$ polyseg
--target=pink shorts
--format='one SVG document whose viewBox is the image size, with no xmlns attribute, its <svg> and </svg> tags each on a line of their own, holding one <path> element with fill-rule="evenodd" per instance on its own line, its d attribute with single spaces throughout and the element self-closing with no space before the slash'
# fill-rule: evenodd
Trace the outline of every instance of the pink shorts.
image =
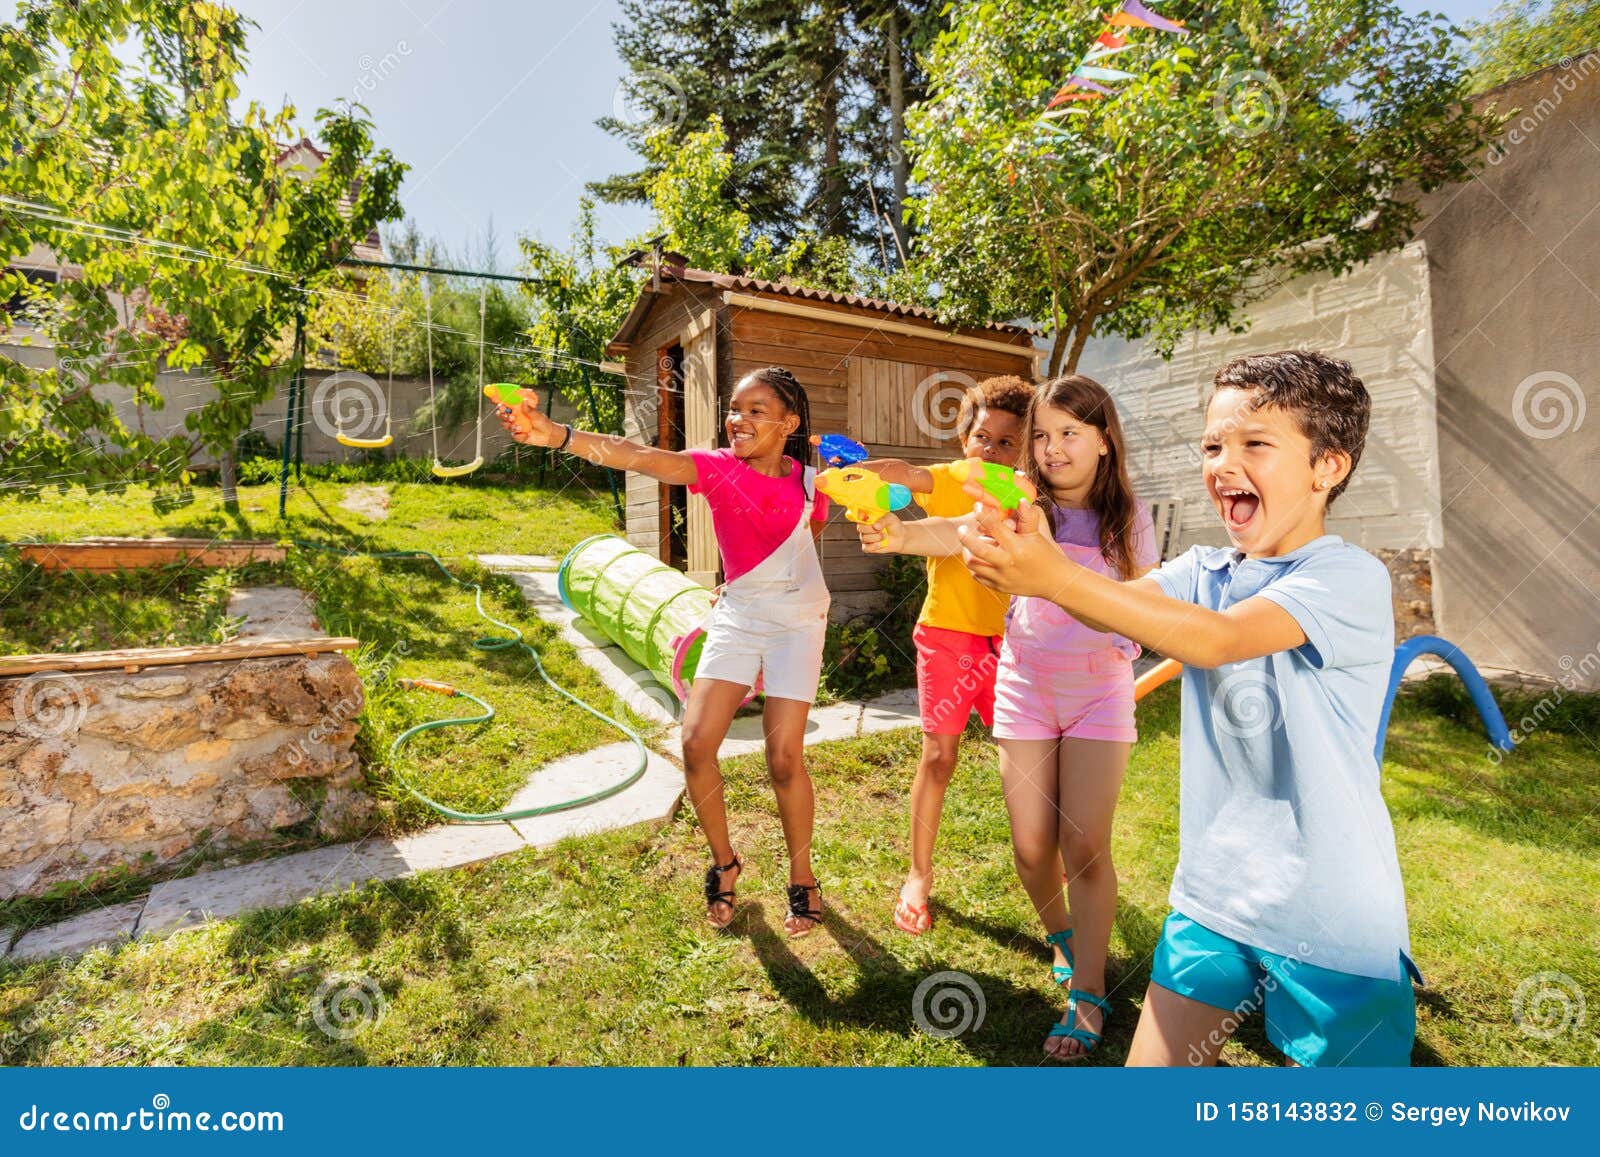
<svg viewBox="0 0 1600 1157">
<path fill-rule="evenodd" d="M 1136 741 L 1132 659 L 1114 648 L 1086 654 L 1017 655 L 1008 641 L 1002 648 L 996 685 L 993 733 L 997 739 L 1052 740 L 1066 737 L 1129 743 Z"/>
<path fill-rule="evenodd" d="M 972 711 L 976 710 L 985 727 L 991 726 L 994 720 L 995 686 L 999 648 L 999 638 L 919 624 L 914 628 L 913 639 L 917 654 L 917 677 L 922 726 L 925 734 L 959 735 L 963 732 Z"/>
</svg>

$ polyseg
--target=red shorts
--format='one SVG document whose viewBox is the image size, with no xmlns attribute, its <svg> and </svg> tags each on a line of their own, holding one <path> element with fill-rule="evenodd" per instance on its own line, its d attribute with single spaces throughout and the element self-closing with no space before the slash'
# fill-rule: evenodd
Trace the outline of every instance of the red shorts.
<svg viewBox="0 0 1600 1157">
<path fill-rule="evenodd" d="M 914 628 L 913 639 L 917 653 L 917 678 L 922 727 L 925 734 L 958 735 L 964 731 L 971 711 L 976 710 L 985 727 L 993 725 L 996 675 L 998 669 L 1001 638 L 919 624 Z"/>
</svg>

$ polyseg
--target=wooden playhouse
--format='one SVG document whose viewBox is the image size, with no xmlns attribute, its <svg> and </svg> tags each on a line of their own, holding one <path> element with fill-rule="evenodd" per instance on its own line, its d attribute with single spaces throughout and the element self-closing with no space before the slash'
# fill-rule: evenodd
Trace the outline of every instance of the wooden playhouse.
<svg viewBox="0 0 1600 1157">
<path fill-rule="evenodd" d="M 663 255 L 607 350 L 610 368 L 626 376 L 625 428 L 627 435 L 667 449 L 725 446 L 722 418 L 734 384 L 749 371 L 777 363 L 792 370 L 809 392 L 813 433 L 847 433 L 874 454 L 923 463 L 952 460 L 961 454 L 954 421 L 963 389 L 989 376 L 1012 374 L 1036 381 L 1039 355 L 1030 329 L 1002 324 L 952 329 L 924 308 L 688 268 L 671 254 Z M 711 586 L 720 580 L 709 508 L 702 498 L 632 473 L 627 478 L 626 534 L 632 544 Z M 882 601 L 876 575 L 884 560 L 862 553 L 853 529 L 836 515 L 821 541 L 823 568 L 834 597 L 834 618 L 846 618 Z"/>
</svg>

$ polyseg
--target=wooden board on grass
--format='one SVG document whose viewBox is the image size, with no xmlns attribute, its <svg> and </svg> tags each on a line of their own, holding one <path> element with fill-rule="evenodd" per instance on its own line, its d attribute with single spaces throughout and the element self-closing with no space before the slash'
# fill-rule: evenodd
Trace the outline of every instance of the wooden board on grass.
<svg viewBox="0 0 1600 1157">
<path fill-rule="evenodd" d="M 247 640 L 222 644 L 181 647 L 131 649 L 63 654 L 41 654 L 0 657 L 0 678 L 49 672 L 74 673 L 107 670 L 121 670 L 131 673 L 148 667 L 287 656 L 314 657 L 321 654 L 350 651 L 360 647 L 359 639 L 347 637 L 308 637 L 300 639 Z"/>
<path fill-rule="evenodd" d="M 271 540 L 251 540 L 235 541 L 198 538 L 91 538 L 72 542 L 14 544 L 26 560 L 51 571 L 107 572 L 160 566 L 181 562 L 204 567 L 234 567 L 253 562 L 283 562 L 286 548 Z"/>
</svg>

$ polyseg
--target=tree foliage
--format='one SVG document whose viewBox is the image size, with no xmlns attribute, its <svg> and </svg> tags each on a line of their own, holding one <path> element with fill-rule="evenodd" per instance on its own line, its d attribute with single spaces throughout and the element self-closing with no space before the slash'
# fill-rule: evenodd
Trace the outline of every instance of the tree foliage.
<svg viewBox="0 0 1600 1157">
<path fill-rule="evenodd" d="M 283 147 L 300 136 L 292 106 L 274 113 L 238 97 L 248 23 L 226 6 L 192 0 L 105 0 L 94 4 L 31 5 L 0 32 L 0 88 L 8 98 L 2 131 L 12 155 L 0 178 L 0 193 L 19 202 L 0 204 L 0 249 L 8 262 L 41 245 L 72 269 L 39 315 L 61 363 L 44 370 L 6 366 L 0 409 L 7 415 L 11 452 L 4 463 L 12 482 L 167 480 L 181 475 L 202 450 L 222 461 L 228 488 L 234 443 L 284 377 L 273 353 L 312 292 L 334 282 L 339 262 L 381 222 L 399 216 L 398 189 L 406 167 L 375 145 L 361 106 L 318 110 L 315 120 L 326 155 L 314 172 L 280 164 Z M 163 367 L 200 371 L 210 386 L 208 401 L 183 416 L 185 433 L 159 444 L 123 426 L 92 388 L 107 383 L 128 387 L 138 405 L 159 409 L 158 374 Z"/>
<path fill-rule="evenodd" d="M 618 52 L 628 69 L 615 113 L 598 123 L 629 142 L 646 162 L 641 169 L 609 178 L 590 187 L 603 201 L 648 201 L 650 183 L 665 169 L 664 150 L 653 139 L 663 132 L 672 143 L 684 143 L 715 117 L 721 118 L 731 158 L 724 195 L 748 211 L 752 227 L 781 249 L 804 232 L 868 247 L 887 269 L 899 266 L 898 252 L 907 245 L 901 211 L 910 171 L 904 144 L 904 111 L 926 91 L 920 58 L 941 25 L 943 3 L 930 0 L 824 0 L 804 3 L 789 0 L 623 0 L 623 18 L 613 25 Z"/>
<path fill-rule="evenodd" d="M 1104 25 L 1089 0 L 988 0 L 954 9 L 953 24 L 928 57 L 932 94 L 910 117 L 917 176 L 929 189 L 914 208 L 924 228 L 923 256 L 952 314 L 977 320 L 1027 316 L 1054 328 L 1051 371 L 1071 370 L 1091 333 L 1151 336 L 1165 349 L 1192 327 L 1238 326 L 1240 308 L 1274 276 L 1310 270 L 1341 270 L 1409 239 L 1421 193 L 1468 175 L 1468 163 L 1490 136 L 1495 122 L 1470 108 L 1467 70 L 1450 25 L 1438 16 L 1409 16 L 1388 0 L 1171 0 L 1161 14 L 1187 22 L 1191 36 L 1132 29 L 1133 48 L 1101 62 L 1134 74 L 1112 98 L 1076 105 L 1090 112 L 1041 125 L 1040 115 Z"/>
<path fill-rule="evenodd" d="M 1467 30 L 1471 41 L 1476 88 L 1485 90 L 1551 65 L 1574 60 L 1600 49 L 1600 0 L 1534 0 L 1530 3 L 1501 3 L 1486 21 L 1470 23 Z"/>
</svg>

